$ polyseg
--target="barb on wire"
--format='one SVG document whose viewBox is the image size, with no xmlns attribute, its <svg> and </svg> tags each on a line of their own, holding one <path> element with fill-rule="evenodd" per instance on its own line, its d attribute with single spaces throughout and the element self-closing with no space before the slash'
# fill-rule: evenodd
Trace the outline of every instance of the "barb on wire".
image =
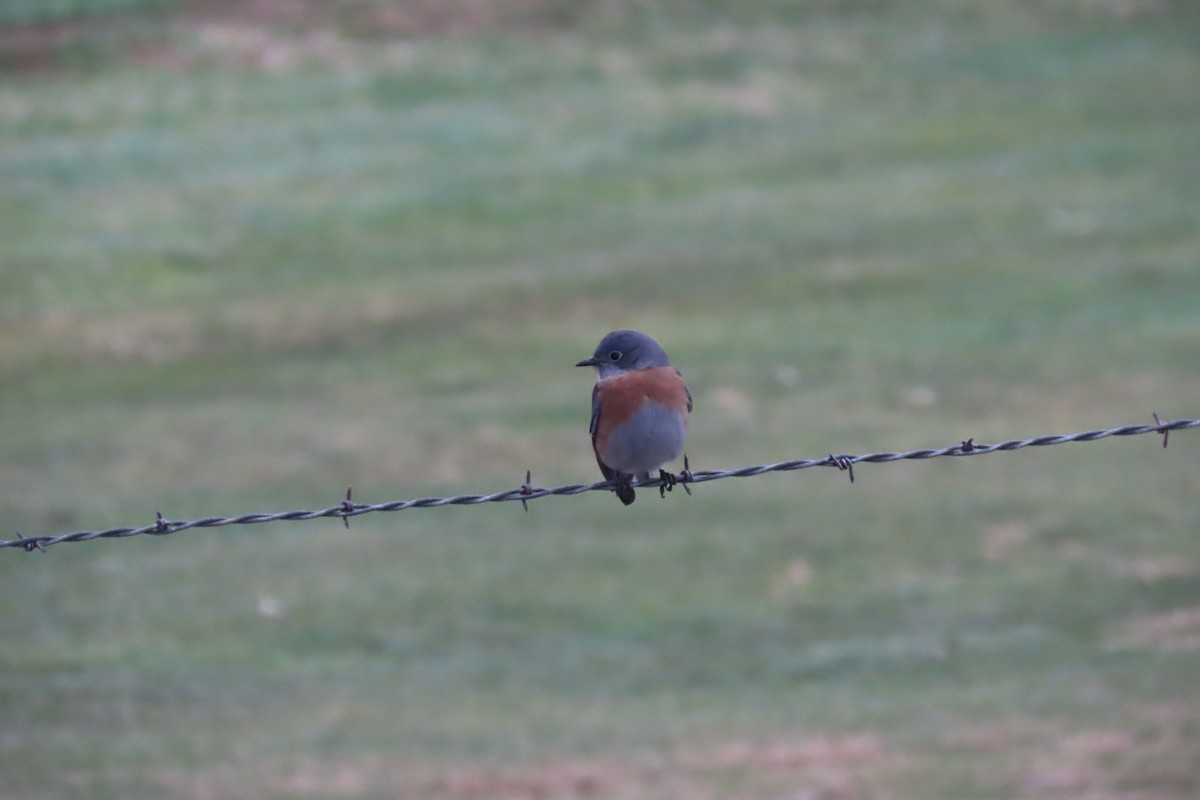
<svg viewBox="0 0 1200 800">
<path fill-rule="evenodd" d="M 17 539 L 0 540 L 0 548 L 13 548 L 30 552 L 63 543 L 144 535 L 164 535 L 189 529 L 338 517 L 349 528 L 349 518 L 370 513 L 454 505 L 472 505 L 519 500 L 528 511 L 528 501 L 549 496 L 571 496 L 593 491 L 609 491 L 617 488 L 614 481 L 566 485 L 548 489 L 531 486 L 529 471 L 520 487 L 485 495 L 464 495 L 397 500 L 378 504 L 354 503 L 348 487 L 345 499 L 335 506 L 318 510 L 295 510 L 276 513 L 252 513 L 229 517 L 210 517 L 188 521 L 170 521 L 157 512 L 155 521 L 148 526 L 77 532 L 51 536 L 27 536 L 17 533 Z M 1155 424 L 1134 425 L 1063 435 L 1050 435 L 982 444 L 968 438 L 948 447 L 854 455 L 834 454 L 812 459 L 801 459 L 722 470 L 693 471 L 686 462 L 684 472 L 678 475 L 663 473 L 657 477 L 632 482 L 634 487 L 660 487 L 667 491 L 678 482 L 690 494 L 689 485 L 734 477 L 753 477 L 772 472 L 794 471 L 819 466 L 834 467 L 847 472 L 853 482 L 853 465 L 867 463 L 877 464 L 952 456 L 974 456 L 1020 449 L 1154 433 L 1162 435 L 1165 448 L 1169 432 L 1200 427 L 1200 419 L 1180 419 L 1163 422 L 1154 414 Z"/>
</svg>

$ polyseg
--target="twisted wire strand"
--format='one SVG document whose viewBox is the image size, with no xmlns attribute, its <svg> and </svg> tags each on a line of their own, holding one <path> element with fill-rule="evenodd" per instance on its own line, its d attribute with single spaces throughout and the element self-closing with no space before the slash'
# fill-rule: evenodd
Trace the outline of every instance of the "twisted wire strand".
<svg viewBox="0 0 1200 800">
<path fill-rule="evenodd" d="M 168 521 L 158 514 L 154 524 L 97 531 L 82 531 L 52 536 L 27 537 L 18 533 L 16 539 L 0 540 L 0 548 L 16 548 L 26 551 L 41 550 L 56 544 L 143 535 L 165 535 L 189 529 L 340 517 L 347 525 L 350 518 L 370 513 L 432 507 L 518 501 L 525 505 L 528 501 L 551 496 L 571 496 L 593 491 L 612 491 L 617 485 L 612 481 L 566 485 L 553 488 L 538 488 L 530 485 L 527 472 L 525 485 L 490 494 L 477 494 L 397 500 L 376 504 L 353 503 L 348 489 L 346 500 L 338 505 L 318 510 L 294 510 L 275 513 L 253 513 L 224 517 L 216 516 L 187 521 Z M 950 456 L 965 457 L 1037 447 L 1156 433 L 1163 435 L 1165 448 L 1169 432 L 1200 427 L 1200 419 L 1183 419 L 1161 422 L 1156 417 L 1155 424 L 1133 425 L 1062 435 L 1048 435 L 983 444 L 968 439 L 948 447 L 919 449 L 902 452 L 883 452 L 855 455 L 830 455 L 819 458 L 801 459 L 722 470 L 687 470 L 679 475 L 635 481 L 633 486 L 669 489 L 677 483 L 683 486 L 734 477 L 753 477 L 773 472 L 794 471 L 818 466 L 833 467 L 848 471 L 853 481 L 853 465 L 864 463 L 879 464 Z"/>
</svg>

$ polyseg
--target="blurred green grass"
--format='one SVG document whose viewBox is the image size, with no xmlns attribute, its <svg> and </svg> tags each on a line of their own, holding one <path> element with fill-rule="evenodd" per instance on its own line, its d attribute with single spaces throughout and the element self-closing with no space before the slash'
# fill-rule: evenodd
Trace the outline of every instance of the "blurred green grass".
<svg viewBox="0 0 1200 800">
<path fill-rule="evenodd" d="M 661 339 L 697 398 L 689 451 L 696 468 L 1037 434 L 1196 414 L 1200 385 L 1200 57 L 1187 4 L 928 3 L 613 5 L 549 23 L 410 38 L 300 32 L 244 21 L 107 14 L 77 31 L 92 66 L 5 73 L 0 91 L 0 535 L 53 533 L 224 513 L 333 505 L 349 483 L 360 501 L 508 488 L 530 468 L 541 486 L 595 479 L 585 433 L 590 377 L 571 367 L 610 327 L 637 326 Z M 624 508 L 602 495 L 501 507 L 413 511 L 334 522 L 224 529 L 56 547 L 46 554 L 0 556 L 0 790 L 6 798 L 170 796 L 253 797 L 1195 797 L 1200 779 L 1198 461 L 1186 432 L 1164 452 L 1154 437 L 940 463 L 861 467 L 854 486 L 830 470 L 723 482 Z M 145 45 L 129 56 L 108 46 L 131 36 Z"/>
</svg>

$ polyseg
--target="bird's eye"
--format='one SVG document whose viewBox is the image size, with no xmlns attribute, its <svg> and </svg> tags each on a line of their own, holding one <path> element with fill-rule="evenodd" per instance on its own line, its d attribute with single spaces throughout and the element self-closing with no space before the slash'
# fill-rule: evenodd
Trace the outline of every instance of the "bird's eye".
<svg viewBox="0 0 1200 800">
<path fill-rule="evenodd" d="M 608 355 L 609 360 L 613 362 L 617 362 L 621 359 L 622 355 L 621 351 L 612 350 Z"/>
</svg>

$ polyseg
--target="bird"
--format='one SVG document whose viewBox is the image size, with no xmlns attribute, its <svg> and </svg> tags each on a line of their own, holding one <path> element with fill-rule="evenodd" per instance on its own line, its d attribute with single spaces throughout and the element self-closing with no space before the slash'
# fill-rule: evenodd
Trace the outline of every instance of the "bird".
<svg viewBox="0 0 1200 800">
<path fill-rule="evenodd" d="M 665 350 L 650 336 L 634 330 L 620 329 L 606 334 L 598 344 L 592 356 L 577 363 L 576 367 L 595 367 L 597 379 L 592 396 L 592 410 L 589 428 L 594 452 L 601 472 L 607 480 L 616 481 L 616 495 L 626 507 L 633 503 L 636 495 L 631 483 L 635 478 L 649 479 L 651 472 L 659 471 L 667 488 L 674 484 L 674 477 L 662 470 L 663 466 L 678 459 L 683 452 L 688 429 L 688 416 L 692 410 L 692 398 L 679 370 L 672 365 Z"/>
</svg>

